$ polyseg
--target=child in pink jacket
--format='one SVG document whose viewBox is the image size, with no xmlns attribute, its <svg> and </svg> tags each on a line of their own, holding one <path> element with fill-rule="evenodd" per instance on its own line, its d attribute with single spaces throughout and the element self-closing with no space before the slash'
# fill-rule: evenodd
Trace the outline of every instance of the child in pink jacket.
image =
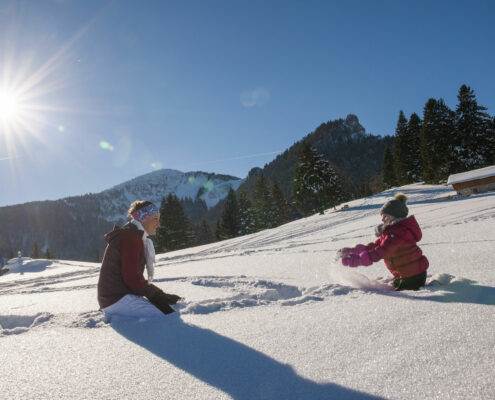
<svg viewBox="0 0 495 400">
<path fill-rule="evenodd" d="M 383 259 L 387 267 L 394 277 L 393 284 L 396 290 L 417 290 L 426 284 L 426 271 L 429 265 L 428 261 L 417 244 L 422 238 L 422 232 L 414 216 L 408 216 L 407 198 L 404 194 L 398 193 L 381 208 L 382 223 L 375 228 L 375 232 L 378 239 L 374 242 L 364 245 L 360 244 L 353 248 L 344 248 L 339 250 L 338 254 L 342 259 L 342 264 L 349 267 L 366 266 Z"/>
</svg>

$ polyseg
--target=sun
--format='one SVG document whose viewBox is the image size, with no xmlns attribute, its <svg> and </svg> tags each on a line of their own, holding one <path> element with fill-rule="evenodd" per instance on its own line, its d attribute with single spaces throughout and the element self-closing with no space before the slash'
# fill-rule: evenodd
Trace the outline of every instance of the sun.
<svg viewBox="0 0 495 400">
<path fill-rule="evenodd" d="M 17 118 L 21 112 L 22 108 L 22 104 L 20 99 L 18 95 L 13 91 L 5 90 L 0 89 L 0 121 L 7 123 Z"/>
</svg>

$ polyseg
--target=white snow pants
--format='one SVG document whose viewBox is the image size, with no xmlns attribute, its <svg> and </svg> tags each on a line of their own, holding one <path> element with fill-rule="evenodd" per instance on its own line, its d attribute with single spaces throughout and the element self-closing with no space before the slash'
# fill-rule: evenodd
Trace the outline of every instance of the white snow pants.
<svg viewBox="0 0 495 400">
<path fill-rule="evenodd" d="M 165 317 L 165 314 L 152 304 L 146 298 L 130 294 L 126 295 L 117 302 L 101 310 L 105 313 L 105 319 L 108 323 L 113 319 L 142 318 L 158 318 Z"/>
</svg>

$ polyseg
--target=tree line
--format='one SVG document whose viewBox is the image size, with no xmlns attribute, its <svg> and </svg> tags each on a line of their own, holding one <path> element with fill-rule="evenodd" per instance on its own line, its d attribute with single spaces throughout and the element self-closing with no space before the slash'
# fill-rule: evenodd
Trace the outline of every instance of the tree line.
<svg viewBox="0 0 495 400">
<path fill-rule="evenodd" d="M 426 103 L 423 110 L 423 120 L 415 112 L 407 119 L 403 111 L 399 112 L 393 147 L 385 149 L 382 162 L 382 178 L 384 188 L 421 181 L 432 184 L 437 184 L 445 181 L 452 174 L 485 167 L 495 164 L 495 117 L 491 117 L 487 112 L 487 108 L 478 104 L 473 90 L 469 86 L 461 85 L 457 96 L 458 102 L 455 111 L 450 109 L 442 99 L 430 98 Z"/>
<path fill-rule="evenodd" d="M 42 258 L 47 259 L 53 259 L 54 257 L 50 249 L 48 247 L 43 253 L 41 250 L 37 241 L 35 241 L 33 245 L 33 249 L 30 255 L 31 259 L 38 259 Z M 18 257 L 22 257 L 22 251 L 21 253 L 20 249 L 16 255 L 12 250 L 9 253 L 9 259 L 12 259 L 17 256 Z"/>
<path fill-rule="evenodd" d="M 242 190 L 236 193 L 231 187 L 223 203 L 223 211 L 213 230 L 204 219 L 194 225 L 187 217 L 180 200 L 172 193 L 162 200 L 160 208 L 160 225 L 153 240 L 158 252 L 166 252 L 241 236 L 276 227 L 298 218 L 316 213 L 323 214 L 325 209 L 331 208 L 352 197 L 343 178 L 329 162 L 313 147 L 305 140 L 300 148 L 294 176 L 293 195 L 288 200 L 278 184 L 266 178 L 261 170 L 258 173 L 252 196 Z"/>
</svg>

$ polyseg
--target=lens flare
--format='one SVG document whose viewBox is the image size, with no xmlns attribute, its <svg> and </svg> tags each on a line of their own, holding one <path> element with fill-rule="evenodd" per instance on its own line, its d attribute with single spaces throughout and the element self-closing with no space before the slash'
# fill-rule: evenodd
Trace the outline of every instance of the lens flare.
<svg viewBox="0 0 495 400">
<path fill-rule="evenodd" d="M 99 144 L 102 149 L 110 151 L 114 151 L 114 146 L 109 143 L 110 142 L 104 141 L 100 141 L 100 143 Z"/>
<path fill-rule="evenodd" d="M 189 184 L 190 183 L 194 183 L 196 179 L 195 178 L 194 176 L 190 176 L 188 179 Z"/>
<path fill-rule="evenodd" d="M 203 184 L 203 189 L 208 192 L 212 190 L 214 187 L 214 186 L 213 182 L 209 181 L 208 181 Z"/>
<path fill-rule="evenodd" d="M 151 165 L 153 169 L 158 170 L 163 168 L 163 167 L 162 163 L 158 162 L 153 162 Z"/>
</svg>

